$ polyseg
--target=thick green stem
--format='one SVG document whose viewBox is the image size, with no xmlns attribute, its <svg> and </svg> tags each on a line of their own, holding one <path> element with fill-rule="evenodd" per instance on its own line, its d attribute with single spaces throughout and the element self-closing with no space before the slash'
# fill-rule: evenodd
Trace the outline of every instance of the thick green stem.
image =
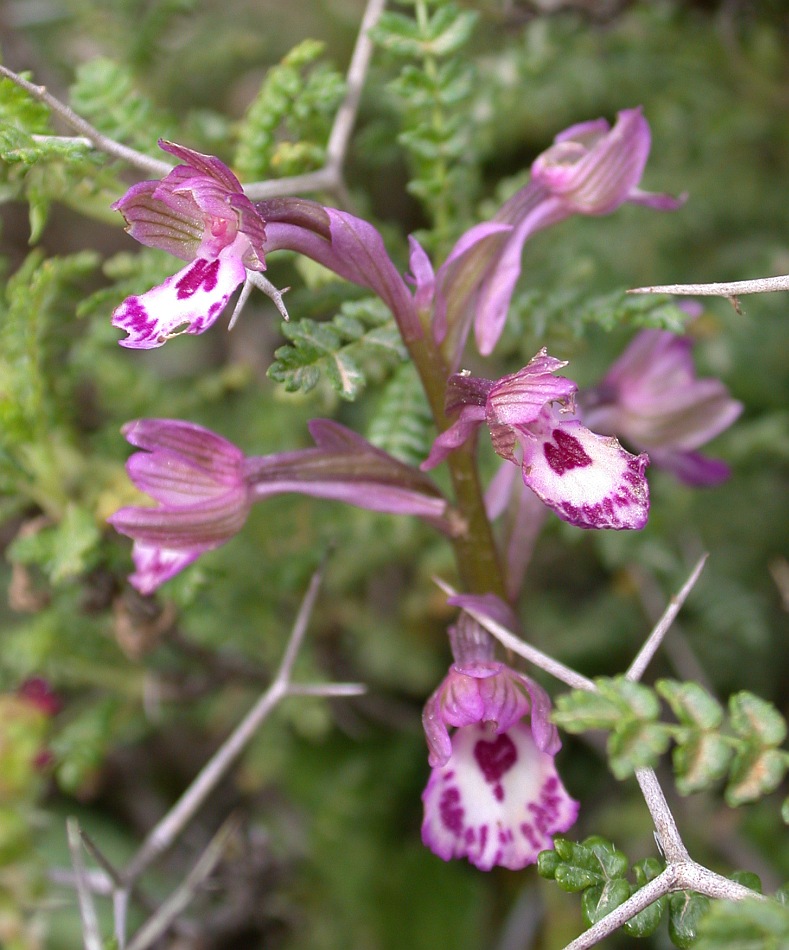
<svg viewBox="0 0 789 950">
<path fill-rule="evenodd" d="M 452 539 L 460 578 L 469 593 L 493 593 L 505 599 L 505 585 L 491 526 L 486 513 L 476 460 L 475 439 L 450 454 L 447 461 L 454 489 L 456 505 L 462 521 L 461 531 Z M 449 372 L 442 355 L 433 342 L 431 328 L 425 327 L 424 334 L 420 339 L 407 341 L 407 345 L 428 399 L 436 426 L 440 432 L 447 428 L 450 422 L 444 411 L 445 389 Z"/>
</svg>

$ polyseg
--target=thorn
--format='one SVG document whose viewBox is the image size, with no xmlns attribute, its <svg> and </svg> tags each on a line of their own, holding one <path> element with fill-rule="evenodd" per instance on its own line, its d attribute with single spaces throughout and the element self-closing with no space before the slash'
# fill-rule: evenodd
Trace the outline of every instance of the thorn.
<svg viewBox="0 0 789 950">
<path fill-rule="evenodd" d="M 289 315 L 283 301 L 283 295 L 291 288 L 285 288 L 281 291 L 276 288 L 273 284 L 258 271 L 247 271 L 247 281 L 265 293 L 273 302 L 277 308 L 280 314 L 286 322 L 289 321 Z"/>
</svg>

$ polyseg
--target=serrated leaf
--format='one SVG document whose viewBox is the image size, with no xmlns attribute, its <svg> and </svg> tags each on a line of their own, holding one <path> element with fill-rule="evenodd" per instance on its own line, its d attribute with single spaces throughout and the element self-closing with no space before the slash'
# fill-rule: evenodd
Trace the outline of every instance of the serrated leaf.
<svg viewBox="0 0 789 950">
<path fill-rule="evenodd" d="M 668 748 L 671 737 L 670 727 L 663 724 L 633 720 L 618 725 L 608 739 L 607 748 L 610 766 L 615 777 L 621 780 L 627 778 L 638 768 L 655 766 L 659 758 Z"/>
<path fill-rule="evenodd" d="M 596 684 L 601 694 L 613 700 L 619 699 L 623 707 L 627 709 L 639 719 L 654 720 L 659 716 L 660 710 L 659 702 L 653 691 L 649 687 L 621 676 L 612 679 L 600 678 L 596 680 Z"/>
<path fill-rule="evenodd" d="M 659 681 L 655 685 L 656 692 L 663 697 L 680 723 L 706 730 L 718 729 L 722 725 L 724 714 L 723 707 L 702 687 L 697 683 L 664 679 Z"/>
<path fill-rule="evenodd" d="M 270 378 L 283 383 L 288 391 L 308 391 L 316 385 L 322 376 L 342 398 L 351 401 L 357 397 L 366 383 L 369 369 L 376 357 L 392 362 L 405 360 L 406 350 L 385 305 L 375 297 L 363 300 L 344 303 L 339 314 L 331 322 L 320 322 L 309 319 L 283 324 L 283 333 L 292 341 L 292 345 L 280 347 L 275 351 L 275 360 L 268 372 Z"/>
<path fill-rule="evenodd" d="M 734 762 L 731 767 L 730 780 L 725 790 L 725 799 L 732 808 L 755 800 L 777 789 L 787 769 L 787 755 L 779 750 L 748 747 L 735 754 Z"/>
<path fill-rule="evenodd" d="M 572 733 L 578 733 L 593 729 L 611 729 L 621 720 L 623 713 L 623 706 L 617 695 L 612 697 L 585 690 L 578 690 L 558 696 L 551 720 L 561 728 Z"/>
<path fill-rule="evenodd" d="M 747 739 L 753 739 L 763 746 L 776 746 L 783 742 L 787 733 L 786 721 L 772 704 L 749 692 L 743 691 L 729 698 L 729 713 L 732 727 L 736 734 Z"/>
<path fill-rule="evenodd" d="M 590 926 L 600 920 L 627 900 L 631 893 L 631 886 L 625 879 L 617 878 L 603 885 L 596 885 L 589 888 L 584 892 L 582 899 L 582 911 L 585 922 Z"/>
<path fill-rule="evenodd" d="M 706 789 L 725 776 L 733 753 L 731 746 L 725 739 L 715 733 L 702 733 L 689 736 L 682 744 L 675 747 L 672 757 L 676 780 L 677 789 L 683 796 Z"/>
<path fill-rule="evenodd" d="M 669 935 L 673 943 L 682 950 L 693 946 L 698 936 L 700 922 L 709 910 L 710 902 L 707 897 L 693 892 L 680 892 L 669 895 Z"/>
</svg>

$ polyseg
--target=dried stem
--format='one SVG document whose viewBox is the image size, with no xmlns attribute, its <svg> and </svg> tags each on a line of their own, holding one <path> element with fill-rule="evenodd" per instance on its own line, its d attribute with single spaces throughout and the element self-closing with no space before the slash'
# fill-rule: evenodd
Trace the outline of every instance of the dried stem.
<svg viewBox="0 0 789 950">
<path fill-rule="evenodd" d="M 98 920 L 87 874 L 82 854 L 82 842 L 79 823 L 76 818 L 69 818 L 66 823 L 68 844 L 74 870 L 83 934 L 84 950 L 102 950 L 102 942 L 98 924 Z"/>
<path fill-rule="evenodd" d="M 667 632 L 687 597 L 695 585 L 709 555 L 705 554 L 700 558 L 682 589 L 672 598 L 663 614 L 625 674 L 627 678 L 636 681 L 640 680 Z"/>
<path fill-rule="evenodd" d="M 0 64 L 0 76 L 5 77 L 26 91 L 32 98 L 46 105 L 49 109 L 95 148 L 113 157 L 124 161 L 149 174 L 159 177 L 167 174 L 173 168 L 170 163 L 147 155 L 129 147 L 123 145 L 104 135 L 65 104 L 50 94 L 44 86 L 35 85 L 9 69 Z"/>
<path fill-rule="evenodd" d="M 329 191 L 342 196 L 346 192 L 341 171 L 356 118 L 360 99 L 373 49 L 373 41 L 368 34 L 383 12 L 386 0 L 368 0 L 346 77 L 346 94 L 336 114 L 327 145 L 326 160 L 324 167 L 314 172 L 251 184 L 245 187 L 246 195 L 255 200 L 320 191 Z M 38 136 L 39 142 L 47 139 L 82 143 L 123 161 L 154 177 L 162 177 L 172 170 L 172 163 L 146 155 L 105 136 L 68 106 L 49 93 L 45 87 L 34 84 L 0 64 L 0 75 L 10 80 L 48 108 L 73 130 L 78 133 L 78 137 Z M 269 294 L 287 320 L 281 299 Z"/>
<path fill-rule="evenodd" d="M 238 828 L 239 820 L 232 815 L 222 826 L 210 842 L 200 858 L 185 879 L 156 912 L 140 929 L 129 944 L 127 950 L 145 950 L 164 934 L 176 918 L 192 901 L 197 890 L 212 872 L 220 860 L 229 840 Z"/>
<path fill-rule="evenodd" d="M 640 294 L 644 293 L 655 294 L 663 293 L 668 294 L 732 297 L 742 295 L 789 290 L 789 275 L 730 282 L 698 284 L 680 284 L 649 286 L 631 289 L 626 292 L 632 294 Z"/>
<path fill-rule="evenodd" d="M 297 176 L 250 184 L 245 187 L 246 194 L 254 200 L 319 191 L 344 192 L 342 170 L 350 138 L 356 119 L 360 99 L 373 49 L 373 42 L 369 35 L 384 10 L 386 0 L 368 0 L 346 77 L 346 95 L 337 112 L 328 141 L 325 166 L 318 171 Z"/>
<path fill-rule="evenodd" d="M 200 772 L 173 807 L 150 832 L 134 857 L 123 872 L 123 881 L 130 884 L 155 859 L 172 845 L 185 826 L 189 823 L 211 793 L 228 772 L 261 724 L 280 700 L 289 694 L 292 668 L 303 639 L 318 594 L 323 572 L 322 567 L 314 574 L 296 619 L 282 662 L 273 681 L 242 721 Z M 314 684 L 312 695 L 347 695 L 363 691 L 363 687 L 355 684 Z"/>
</svg>

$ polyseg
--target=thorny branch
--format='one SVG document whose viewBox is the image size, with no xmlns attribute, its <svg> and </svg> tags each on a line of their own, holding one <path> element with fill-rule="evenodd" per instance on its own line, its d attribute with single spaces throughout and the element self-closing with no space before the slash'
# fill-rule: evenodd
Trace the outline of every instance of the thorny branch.
<svg viewBox="0 0 789 950">
<path fill-rule="evenodd" d="M 346 94 L 336 114 L 327 146 L 326 165 L 318 171 L 248 185 L 244 188 L 249 197 L 256 200 L 328 190 L 342 197 L 345 192 L 342 170 L 374 44 L 368 34 L 378 21 L 385 6 L 386 0 L 368 0 L 346 78 Z M 167 175 L 173 169 L 171 163 L 147 155 L 107 137 L 68 106 L 49 93 L 46 87 L 34 84 L 1 64 L 0 75 L 26 91 L 33 99 L 44 104 L 69 127 L 78 133 L 78 137 L 47 136 L 49 138 L 83 144 L 87 147 L 92 147 L 156 177 Z"/>
<path fill-rule="evenodd" d="M 733 298 L 742 295 L 770 292 L 789 291 L 789 275 L 783 275 L 774 277 L 720 283 L 659 285 L 634 288 L 627 291 L 628 294 L 640 294 L 644 293 L 657 294 L 664 293 L 668 294 L 714 296 Z"/>
<path fill-rule="evenodd" d="M 657 840 L 668 865 L 663 872 L 568 945 L 564 950 L 587 950 L 612 933 L 642 910 L 664 895 L 676 890 L 691 890 L 715 899 L 738 900 L 763 896 L 710 870 L 692 860 L 683 842 L 672 813 L 654 771 L 649 768 L 641 768 L 636 771 L 636 778 L 655 826 Z M 466 611 L 507 648 L 573 688 L 591 691 L 597 691 L 595 683 L 526 643 L 503 626 L 473 609 L 466 607 Z M 628 679 L 638 681 L 645 671 L 685 600 L 697 582 L 707 558 L 705 553 L 694 567 L 688 579 L 679 592 L 673 597 L 626 673 Z M 456 593 L 448 584 L 438 581 L 443 590 L 450 594 Z"/>
<path fill-rule="evenodd" d="M 115 936 L 121 950 L 125 947 L 125 913 L 129 896 L 137 880 L 149 865 L 173 844 L 231 768 L 267 716 L 280 701 L 291 694 L 330 697 L 359 695 L 365 691 L 364 685 L 347 683 L 291 684 L 291 678 L 294 664 L 305 635 L 316 601 L 323 575 L 322 566 L 314 574 L 295 621 L 279 668 L 272 682 L 246 716 L 207 763 L 176 803 L 148 834 L 135 855 L 123 870 L 115 869 L 86 836 L 81 837 L 75 823 L 77 845 L 85 844 L 104 871 L 89 875 L 81 862 L 81 851 L 72 849 L 74 876 L 58 875 L 60 882 L 74 884 L 78 892 L 85 936 L 85 950 L 101 950 L 101 942 L 88 944 L 88 935 L 98 931 L 91 922 L 92 893 L 112 894 L 115 913 Z M 216 836 L 184 883 L 148 921 L 129 946 L 128 950 L 142 950 L 161 934 L 188 903 L 200 882 L 208 875 L 219 859 L 229 832 L 225 829 Z M 154 935 L 142 939 L 141 933 Z M 70 843 L 73 835 L 69 824 Z"/>
</svg>

